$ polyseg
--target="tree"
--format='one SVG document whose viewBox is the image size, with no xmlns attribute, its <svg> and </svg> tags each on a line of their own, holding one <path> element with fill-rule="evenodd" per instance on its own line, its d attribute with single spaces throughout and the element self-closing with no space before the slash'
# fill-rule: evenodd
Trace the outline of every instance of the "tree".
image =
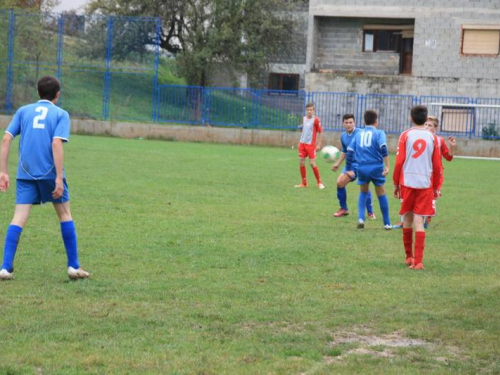
<svg viewBox="0 0 500 375">
<path fill-rule="evenodd" d="M 212 72 L 222 63 L 231 72 L 246 72 L 252 82 L 267 69 L 268 64 L 278 55 L 286 55 L 291 53 L 295 47 L 294 42 L 290 37 L 294 32 L 295 23 L 290 15 L 297 5 L 303 5 L 304 0 L 93 0 L 88 8 L 91 12 L 135 16 L 160 16 L 162 20 L 161 39 L 161 47 L 177 56 L 178 65 L 181 73 L 189 84 L 206 86 L 209 82 Z"/>
<path fill-rule="evenodd" d="M 42 12 L 48 12 L 52 10 L 55 6 L 59 4 L 59 0 L 0 0 L 0 9 L 4 9 L 19 8 L 27 10 Z"/>
</svg>

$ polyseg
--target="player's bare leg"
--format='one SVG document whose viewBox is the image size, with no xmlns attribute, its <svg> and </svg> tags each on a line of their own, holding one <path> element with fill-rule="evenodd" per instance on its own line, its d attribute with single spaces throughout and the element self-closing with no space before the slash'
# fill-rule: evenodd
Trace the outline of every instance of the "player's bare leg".
<svg viewBox="0 0 500 375">
<path fill-rule="evenodd" d="M 299 158 L 299 168 L 301 176 L 301 183 L 297 185 L 294 186 L 297 188 L 303 188 L 307 187 L 306 172 L 305 162 L 305 158 L 301 158 L 303 157 Z"/>
<path fill-rule="evenodd" d="M 91 275 L 79 266 L 77 244 L 76 232 L 70 210 L 70 205 L 68 201 L 64 203 L 54 203 L 53 205 L 58 216 L 61 226 L 61 231 L 68 259 L 68 277 L 73 280 L 87 278 Z"/>
<path fill-rule="evenodd" d="M 30 204 L 17 204 L 15 208 L 15 211 L 11 224 L 14 225 L 20 226 L 22 229 L 25 226 L 29 217 L 32 205 Z"/>
<path fill-rule="evenodd" d="M 14 277 L 13 273 L 14 269 L 13 264 L 19 241 L 22 231 L 29 217 L 32 204 L 17 204 L 15 208 L 14 216 L 11 223 L 8 228 L 5 239 L 4 253 L 3 262 L 0 271 L 0 280 L 10 280 Z"/>
</svg>

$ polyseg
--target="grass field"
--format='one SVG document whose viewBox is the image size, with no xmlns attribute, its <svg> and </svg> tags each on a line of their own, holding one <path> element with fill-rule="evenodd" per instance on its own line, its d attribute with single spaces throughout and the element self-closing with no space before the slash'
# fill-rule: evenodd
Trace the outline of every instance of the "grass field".
<svg viewBox="0 0 500 375">
<path fill-rule="evenodd" d="M 82 265 L 93 273 L 91 280 L 70 282 L 66 278 L 65 257 L 56 216 L 49 205 L 35 208 L 21 239 L 16 261 L 15 281 L 0 283 L 0 374 L 168 373 L 175 374 L 279 373 L 283 374 L 368 373 L 392 374 L 441 373 L 500 373 L 500 247 L 498 221 L 499 162 L 457 159 L 446 164 L 444 194 L 438 203 L 439 215 L 428 230 L 424 272 L 410 271 L 404 265 L 401 231 L 384 232 L 377 206 L 378 220 L 368 222 L 365 231 L 356 230 L 356 185 L 348 185 L 348 201 L 353 215 L 338 220 L 330 216 L 337 208 L 334 174 L 326 163 L 319 163 L 327 189 L 293 189 L 299 178 L 296 150 L 74 136 L 65 149 L 67 174 L 72 198 L 72 209 L 78 232 Z M 14 207 L 14 188 L 1 197 L 0 234 L 3 238 Z M 392 220 L 397 221 L 398 202 L 390 197 Z M 11 174 L 15 172 L 15 153 L 11 158 Z"/>
</svg>

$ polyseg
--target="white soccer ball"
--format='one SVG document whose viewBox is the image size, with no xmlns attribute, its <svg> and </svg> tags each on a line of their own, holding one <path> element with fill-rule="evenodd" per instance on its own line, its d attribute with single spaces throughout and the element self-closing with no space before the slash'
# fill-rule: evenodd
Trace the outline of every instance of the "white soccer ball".
<svg viewBox="0 0 500 375">
<path fill-rule="evenodd" d="M 340 156 L 340 151 L 334 146 L 324 146 L 321 151 L 321 155 L 322 159 L 329 163 L 332 163 L 336 161 Z"/>
</svg>

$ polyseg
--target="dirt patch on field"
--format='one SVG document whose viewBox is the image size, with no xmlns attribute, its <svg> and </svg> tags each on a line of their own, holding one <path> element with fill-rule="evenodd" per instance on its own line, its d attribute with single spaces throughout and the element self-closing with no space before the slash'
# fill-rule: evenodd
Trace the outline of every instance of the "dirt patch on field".
<svg viewBox="0 0 500 375">
<path fill-rule="evenodd" d="M 407 337 L 404 331 L 396 331 L 390 334 L 376 335 L 368 328 L 363 327 L 348 331 L 339 331 L 334 333 L 332 339 L 328 344 L 331 354 L 323 358 L 324 363 L 329 364 L 341 361 L 347 357 L 353 355 L 367 355 L 376 358 L 388 358 L 398 356 L 398 350 L 403 348 L 422 348 L 426 350 L 430 353 L 436 353 L 435 361 L 447 364 L 451 361 L 464 357 L 460 352 L 459 348 L 454 347 L 444 346 L 439 343 L 429 342 L 421 339 L 411 338 Z"/>
<path fill-rule="evenodd" d="M 351 344 L 353 343 L 358 344 L 363 347 L 381 347 L 402 348 L 422 346 L 429 346 L 432 344 L 420 339 L 413 339 L 405 337 L 403 331 L 397 331 L 391 334 L 377 336 L 365 331 L 364 333 L 342 332 L 335 334 L 334 341 L 329 343 L 330 346 L 334 346 L 342 344 Z"/>
</svg>

